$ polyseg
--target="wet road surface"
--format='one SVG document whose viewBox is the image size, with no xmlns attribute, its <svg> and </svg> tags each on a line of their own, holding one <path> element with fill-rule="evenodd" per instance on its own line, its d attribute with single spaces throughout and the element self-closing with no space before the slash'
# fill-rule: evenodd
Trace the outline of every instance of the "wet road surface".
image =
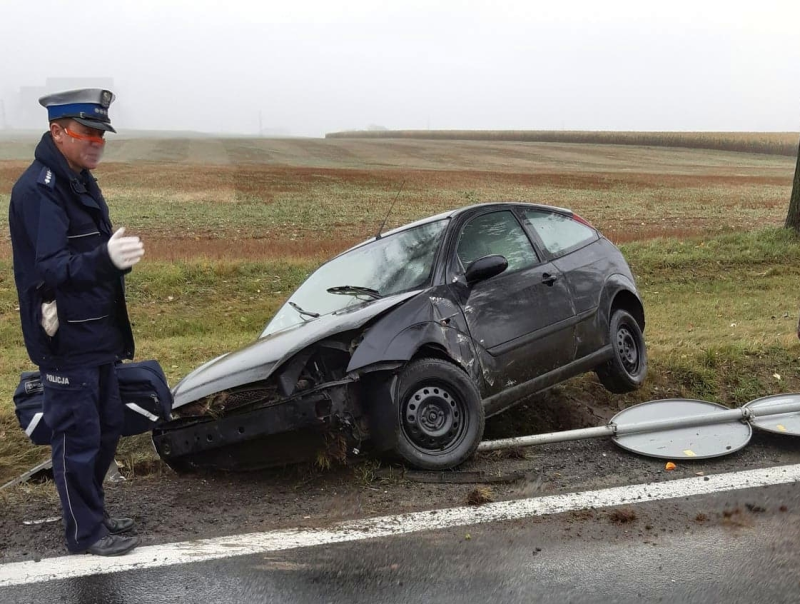
<svg viewBox="0 0 800 604">
<path fill-rule="evenodd" d="M 0 602 L 124 603 L 135 602 L 329 602 L 333 603 L 418 602 L 704 602 L 800 602 L 800 483 L 793 483 L 642 503 L 425 531 L 406 535 L 290 549 L 261 554 L 0 588 Z"/>
</svg>

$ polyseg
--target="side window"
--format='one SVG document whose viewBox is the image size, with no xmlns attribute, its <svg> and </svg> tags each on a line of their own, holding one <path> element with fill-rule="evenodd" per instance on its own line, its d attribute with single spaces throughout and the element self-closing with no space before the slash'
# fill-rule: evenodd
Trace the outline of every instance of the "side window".
<svg viewBox="0 0 800 604">
<path fill-rule="evenodd" d="M 477 217 L 473 219 L 464 226 L 458 240 L 457 255 L 464 268 L 468 267 L 474 261 L 487 255 L 500 254 L 508 260 L 508 271 L 519 270 L 537 264 L 539 260 L 533 246 L 519 223 L 510 211 L 499 211 Z"/>
<path fill-rule="evenodd" d="M 567 216 L 558 213 L 536 210 L 524 210 L 523 213 L 528 223 L 536 232 L 549 252 L 555 255 L 562 251 L 597 239 L 597 235 L 595 230 Z"/>
</svg>

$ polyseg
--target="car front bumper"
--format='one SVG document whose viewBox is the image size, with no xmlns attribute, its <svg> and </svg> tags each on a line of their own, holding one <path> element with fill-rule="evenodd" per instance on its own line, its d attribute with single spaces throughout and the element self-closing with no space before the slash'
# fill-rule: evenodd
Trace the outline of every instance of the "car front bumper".
<svg viewBox="0 0 800 604">
<path fill-rule="evenodd" d="M 321 435 L 330 425 L 346 398 L 346 384 L 337 384 L 332 387 L 277 402 L 264 407 L 220 417 L 189 417 L 176 419 L 157 426 L 153 431 L 153 443 L 158 454 L 167 464 L 195 467 L 209 466 L 230 469 L 265 467 L 291 462 L 307 454 L 299 439 L 291 436 L 300 433 Z M 254 453 L 259 459 L 249 459 Z"/>
</svg>

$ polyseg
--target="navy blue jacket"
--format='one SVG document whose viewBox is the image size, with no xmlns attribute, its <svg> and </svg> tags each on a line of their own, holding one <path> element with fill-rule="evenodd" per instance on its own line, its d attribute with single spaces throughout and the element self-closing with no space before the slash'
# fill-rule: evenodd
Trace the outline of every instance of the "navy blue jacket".
<svg viewBox="0 0 800 604">
<path fill-rule="evenodd" d="M 124 273 L 113 265 L 106 249 L 112 232 L 107 205 L 93 176 L 86 169 L 79 174 L 72 171 L 47 131 L 36 148 L 34 161 L 12 188 L 9 216 L 15 278 L 18 294 L 23 335 L 30 359 L 39 366 L 58 369 L 99 365 L 133 357 L 134 343 L 124 297 Z M 57 301 L 59 329 L 51 339 L 40 325 L 42 301 Z"/>
</svg>

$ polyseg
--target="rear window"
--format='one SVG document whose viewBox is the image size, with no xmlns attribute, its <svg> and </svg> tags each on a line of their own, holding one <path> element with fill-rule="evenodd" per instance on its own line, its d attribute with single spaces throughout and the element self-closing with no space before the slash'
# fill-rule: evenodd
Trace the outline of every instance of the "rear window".
<svg viewBox="0 0 800 604">
<path fill-rule="evenodd" d="M 536 210 L 522 210 L 528 224 L 537 234 L 542 241 L 545 248 L 554 255 L 580 247 L 596 240 L 598 236 L 595 230 L 567 216 L 558 213 Z"/>
</svg>

